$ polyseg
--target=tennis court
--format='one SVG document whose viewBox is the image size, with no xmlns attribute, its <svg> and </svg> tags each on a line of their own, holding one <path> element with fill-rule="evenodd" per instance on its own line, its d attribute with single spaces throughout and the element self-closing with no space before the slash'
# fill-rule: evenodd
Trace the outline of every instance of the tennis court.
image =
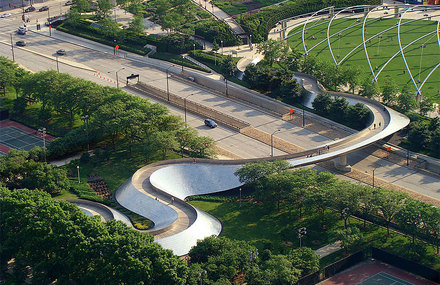
<svg viewBox="0 0 440 285">
<path fill-rule="evenodd" d="M 415 285 L 412 283 L 408 282 L 384 272 L 381 272 L 377 274 L 368 278 L 362 282 L 358 283 L 358 285 Z"/>
<path fill-rule="evenodd" d="M 35 131 L 33 134 L 17 128 L 13 126 L 9 126 L 1 128 L 0 135 L 0 144 L 5 146 L 9 148 L 20 149 L 29 151 L 31 149 L 35 146 L 43 147 L 43 140 L 42 136 Z M 46 138 L 46 148 L 50 143 Z"/>
</svg>

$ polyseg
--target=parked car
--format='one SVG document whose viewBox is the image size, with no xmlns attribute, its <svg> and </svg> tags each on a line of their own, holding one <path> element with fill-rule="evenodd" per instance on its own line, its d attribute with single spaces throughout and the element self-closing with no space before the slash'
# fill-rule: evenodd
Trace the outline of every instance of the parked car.
<svg viewBox="0 0 440 285">
<path fill-rule="evenodd" d="M 31 12 L 36 10 L 36 8 L 32 6 L 29 7 L 24 10 L 25 12 L 26 13 Z"/>
<path fill-rule="evenodd" d="M 58 49 L 56 53 L 59 55 L 65 55 L 65 53 L 66 53 L 64 49 L 60 49 L 59 51 Z"/>
<path fill-rule="evenodd" d="M 49 6 L 44 6 L 40 8 L 39 11 L 40 12 L 49 10 Z"/>
<path fill-rule="evenodd" d="M 65 5 L 66 6 L 73 5 L 74 4 L 72 0 L 70 0 L 66 2 Z"/>
<path fill-rule="evenodd" d="M 211 128 L 213 128 L 217 127 L 217 123 L 211 119 L 205 119 L 204 122 L 205 125 Z"/>
<path fill-rule="evenodd" d="M 17 41 L 16 44 L 18 46 L 26 46 L 26 42 L 21 40 L 22 41 Z"/>
<path fill-rule="evenodd" d="M 11 16 L 13 14 L 9 13 L 5 13 L 1 15 L 0 18 L 6 18 Z"/>
</svg>

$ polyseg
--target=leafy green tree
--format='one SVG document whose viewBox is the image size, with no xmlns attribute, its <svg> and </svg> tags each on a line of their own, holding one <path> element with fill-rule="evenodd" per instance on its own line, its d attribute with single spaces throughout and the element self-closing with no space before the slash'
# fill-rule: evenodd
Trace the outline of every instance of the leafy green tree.
<svg viewBox="0 0 440 285">
<path fill-rule="evenodd" d="M 361 71 L 359 68 L 355 67 L 343 67 L 340 72 L 341 72 L 341 80 L 345 83 L 343 84 L 348 84 L 349 87 L 353 94 L 354 94 L 355 89 L 359 84 Z"/>
<path fill-rule="evenodd" d="M 344 121 L 344 119 L 349 109 L 349 104 L 347 100 L 343 97 L 335 97 L 329 109 L 330 115 L 337 121 Z"/>
<path fill-rule="evenodd" d="M 370 111 L 364 104 L 360 103 L 356 103 L 355 105 L 349 105 L 346 111 L 345 116 L 345 120 L 350 126 L 354 128 L 359 129 L 365 128 L 371 117 L 371 113 Z"/>
<path fill-rule="evenodd" d="M 397 94 L 399 90 L 396 83 L 391 79 L 387 79 L 381 89 L 382 94 L 381 94 L 383 102 L 386 104 L 394 104 L 394 103 L 396 100 Z"/>
<path fill-rule="evenodd" d="M 418 150 L 423 149 L 429 144 L 430 140 L 430 136 L 431 134 L 426 124 L 422 122 L 413 122 L 415 123 L 410 123 L 410 128 L 408 134 L 408 141 L 410 144 L 412 149 L 417 151 Z"/>
<path fill-rule="evenodd" d="M 379 89 L 376 82 L 371 81 L 369 78 L 366 78 L 362 83 L 360 87 L 359 94 L 360 95 L 367 98 L 373 98 L 379 94 Z"/>
<path fill-rule="evenodd" d="M 436 207 L 432 206 L 426 208 L 423 217 L 423 226 L 425 230 L 426 235 L 429 239 L 436 247 L 436 253 L 439 254 L 440 252 L 440 209 Z"/>
<path fill-rule="evenodd" d="M 349 226 L 345 229 L 337 230 L 336 233 L 338 237 L 339 240 L 341 240 L 341 244 L 342 246 L 346 251 L 352 248 L 357 246 L 362 239 L 362 233 L 360 232 L 359 228 L 354 225 L 350 225 L 352 226 Z"/>
<path fill-rule="evenodd" d="M 417 106 L 417 103 L 413 94 L 411 94 L 407 88 L 404 88 L 399 96 L 397 96 L 396 103 L 400 111 L 405 112 L 407 112 L 411 110 Z"/>
<path fill-rule="evenodd" d="M 268 63 L 269 66 L 271 66 L 276 62 L 281 61 L 281 60 L 284 56 L 288 54 L 289 48 L 289 47 L 286 41 L 279 41 L 271 40 L 272 39 L 269 40 L 257 45 L 257 50 L 258 52 L 263 54 L 264 56 L 264 61 Z"/>
<path fill-rule="evenodd" d="M 129 29 L 133 31 L 138 34 L 143 33 L 144 28 L 143 23 L 143 17 L 141 16 L 134 16 L 133 20 L 129 23 Z"/>
<path fill-rule="evenodd" d="M 281 83 L 280 89 L 280 93 L 281 97 L 286 99 L 288 101 L 286 102 L 295 103 L 300 102 L 302 98 L 302 89 L 299 85 L 296 80 L 297 79 L 291 79 L 283 80 Z"/>
<path fill-rule="evenodd" d="M 96 14 L 102 19 L 103 19 L 107 18 L 108 14 L 109 14 L 112 7 L 112 5 L 110 1 L 108 0 L 98 0 L 97 4 L 97 9 Z M 107 22 L 102 22 L 102 24 L 101 25 L 101 20 L 100 23 L 101 26 L 105 23 L 107 23 L 104 25 L 109 25 L 108 24 Z M 112 22 L 115 22 L 113 21 L 109 20 Z"/>
<path fill-rule="evenodd" d="M 301 274 L 301 270 L 294 267 L 294 265 L 288 257 L 284 255 L 274 255 L 262 265 L 263 275 L 269 279 L 269 284 L 277 284 L 281 285 L 288 284 L 295 284 L 298 280 Z"/>
<path fill-rule="evenodd" d="M 3 91 L 3 95 L 6 95 L 6 87 L 14 85 L 18 79 L 19 74 L 19 70 L 20 70 L 17 64 L 2 56 L 0 56 L 0 87 Z"/>
<path fill-rule="evenodd" d="M 401 211 L 405 204 L 405 200 L 407 199 L 407 195 L 394 191 L 390 191 L 379 189 L 375 196 L 376 198 L 375 203 L 380 211 L 385 221 L 386 226 L 387 230 L 387 235 L 390 235 L 389 228 L 390 224 L 395 218 L 397 214 Z"/>
<path fill-rule="evenodd" d="M 419 104 L 420 114 L 424 115 L 425 116 L 429 113 L 427 112 L 432 112 L 434 109 L 432 100 L 430 98 L 424 97 L 422 101 Z"/>
<path fill-rule="evenodd" d="M 221 67 L 223 74 L 225 74 L 228 76 L 232 76 L 234 73 L 236 66 L 232 57 L 232 55 L 227 55 L 226 57 L 222 59 L 221 63 Z"/>
<path fill-rule="evenodd" d="M 90 7 L 91 1 L 87 0 L 75 0 L 71 9 L 69 10 L 74 10 L 76 9 L 79 13 L 86 12 L 90 9 Z"/>
<path fill-rule="evenodd" d="M 65 21 L 67 24 L 73 27 L 74 27 L 78 26 L 81 22 L 81 14 L 78 9 L 79 8 L 73 8 L 69 9 L 66 15 L 67 17 Z"/>
<path fill-rule="evenodd" d="M 290 164 L 287 162 L 282 160 L 278 160 L 273 162 L 263 161 L 252 163 L 247 163 L 242 167 L 240 169 L 236 170 L 234 174 L 238 177 L 240 182 L 246 184 L 253 183 L 262 178 L 269 175 L 274 173 L 278 173 L 289 168 Z"/>
<path fill-rule="evenodd" d="M 440 129 L 437 129 L 432 132 L 429 146 L 431 151 L 436 155 L 440 155 Z"/>
<path fill-rule="evenodd" d="M 312 103 L 313 108 L 319 113 L 323 114 L 325 115 L 330 113 L 330 107 L 332 103 L 332 99 L 330 95 L 327 93 L 321 93 L 316 97 Z"/>
<path fill-rule="evenodd" d="M 288 254 L 288 258 L 292 261 L 293 266 L 297 269 L 301 270 L 301 277 L 315 272 L 319 270 L 320 266 L 320 257 L 310 248 L 306 247 L 302 247 L 293 250 Z"/>
<path fill-rule="evenodd" d="M 106 36 L 112 39 L 116 38 L 120 31 L 118 23 L 112 20 L 108 17 L 106 16 L 102 16 L 98 23 L 100 26 L 100 32 Z M 110 1 L 108 0 L 99 0 L 104 3 Z"/>
<path fill-rule="evenodd" d="M 404 231 L 411 236 L 411 244 L 415 244 L 415 237 L 419 230 L 421 229 L 423 221 L 423 217 L 425 214 L 426 207 L 430 207 L 425 203 L 411 199 L 408 200 L 396 216 L 396 220 Z"/>
</svg>

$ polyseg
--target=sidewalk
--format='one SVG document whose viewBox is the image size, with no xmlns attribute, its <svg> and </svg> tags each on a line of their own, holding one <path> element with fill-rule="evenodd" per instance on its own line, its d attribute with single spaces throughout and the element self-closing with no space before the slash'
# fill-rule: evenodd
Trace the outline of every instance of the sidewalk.
<svg viewBox="0 0 440 285">
<path fill-rule="evenodd" d="M 322 258 L 335 252 L 336 252 L 341 249 L 341 241 L 337 241 L 335 242 L 327 245 L 323 247 L 316 250 L 315 251 L 316 254 L 321 258 Z"/>
</svg>

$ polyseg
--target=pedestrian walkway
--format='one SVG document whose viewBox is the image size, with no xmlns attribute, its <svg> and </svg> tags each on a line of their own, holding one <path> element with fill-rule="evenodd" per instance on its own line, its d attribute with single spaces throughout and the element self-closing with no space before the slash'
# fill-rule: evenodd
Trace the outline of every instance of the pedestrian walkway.
<svg viewBox="0 0 440 285">
<path fill-rule="evenodd" d="M 336 242 L 329 244 L 323 247 L 316 250 L 315 251 L 316 254 L 321 258 L 322 258 L 336 252 L 341 249 L 341 241 L 336 241 Z"/>
</svg>

